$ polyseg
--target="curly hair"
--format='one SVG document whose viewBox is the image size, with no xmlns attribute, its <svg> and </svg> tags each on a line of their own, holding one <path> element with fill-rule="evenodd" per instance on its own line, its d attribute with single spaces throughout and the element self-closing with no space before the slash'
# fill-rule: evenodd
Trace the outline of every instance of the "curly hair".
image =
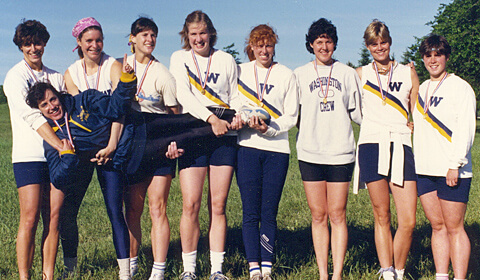
<svg viewBox="0 0 480 280">
<path fill-rule="evenodd" d="M 16 28 L 13 40 L 14 43 L 19 49 L 21 52 L 21 47 L 26 45 L 43 43 L 45 44 L 49 41 L 50 35 L 46 28 L 43 24 L 36 20 L 27 20 L 23 19 L 22 21 Z"/>
<path fill-rule="evenodd" d="M 274 45 L 279 41 L 278 36 L 275 32 L 272 27 L 266 24 L 262 24 L 252 28 L 250 33 L 246 40 L 245 52 L 251 61 L 255 60 L 254 53 L 251 46 L 260 43 L 267 42 Z"/>
<path fill-rule="evenodd" d="M 311 44 L 318 38 L 329 38 L 333 40 L 334 44 L 334 50 L 336 50 L 338 39 L 336 28 L 330 21 L 324 18 L 320 18 L 320 19 L 312 23 L 309 29 L 307 34 L 305 36 L 306 40 L 305 44 L 306 48 L 310 53 L 314 54 L 313 47 L 312 49 Z"/>
</svg>

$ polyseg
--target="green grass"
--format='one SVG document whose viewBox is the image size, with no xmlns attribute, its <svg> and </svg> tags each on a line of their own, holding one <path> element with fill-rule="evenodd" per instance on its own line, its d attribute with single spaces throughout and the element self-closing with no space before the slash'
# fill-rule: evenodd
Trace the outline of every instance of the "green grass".
<svg viewBox="0 0 480 280">
<path fill-rule="evenodd" d="M 278 237 L 276 259 L 274 266 L 274 279 L 319 279 L 311 240 L 310 215 L 298 169 L 294 147 L 295 131 L 291 131 L 292 152 L 289 171 L 278 215 Z M 81 276 L 76 279 L 117 279 L 117 267 L 109 223 L 98 183 L 94 180 L 90 187 L 84 200 L 78 220 L 80 231 L 79 266 Z M 15 240 L 19 217 L 18 198 L 11 165 L 11 136 L 7 104 L 0 104 L 0 179 L 1 183 L 0 210 L 0 247 L 3 253 L 0 259 L 0 279 L 19 279 L 16 265 Z M 358 195 L 350 194 L 347 209 L 349 233 L 349 245 L 345 262 L 344 279 L 377 279 L 376 273 L 379 268 L 374 245 L 373 228 L 373 216 L 367 192 L 363 191 Z M 227 209 L 228 227 L 227 251 L 224 270 L 231 279 L 248 279 L 247 264 L 245 259 L 241 235 L 241 205 L 238 187 L 234 181 L 229 197 Z M 430 227 L 424 215 L 420 204 L 418 204 L 417 223 L 412 247 L 406 269 L 407 279 L 434 279 L 434 271 L 433 260 L 430 248 Z M 177 178 L 172 185 L 167 209 L 172 231 L 167 267 L 167 279 L 176 279 L 182 271 L 179 229 L 179 222 L 181 211 L 181 195 Z M 472 243 L 472 252 L 469 270 L 469 279 L 480 279 L 480 210 L 479 178 L 474 176 L 466 218 L 466 228 Z M 197 271 L 200 279 L 209 279 L 209 261 L 207 232 L 208 214 L 204 204 L 200 214 L 201 236 L 198 251 Z M 143 241 L 140 258 L 140 275 L 134 279 L 148 279 L 152 262 L 151 244 L 149 235 L 150 223 L 146 208 L 143 218 Z M 471 152 L 474 162 L 474 173 L 479 175 L 480 161 L 480 145 L 477 140 Z M 32 275 L 32 279 L 41 279 L 41 263 L 38 245 L 37 245 Z M 63 261 L 61 252 L 58 258 L 56 275 L 60 274 L 60 265 Z M 37 234 L 37 244 L 40 243 L 40 234 Z M 41 233 L 41 224 L 37 232 Z"/>
</svg>

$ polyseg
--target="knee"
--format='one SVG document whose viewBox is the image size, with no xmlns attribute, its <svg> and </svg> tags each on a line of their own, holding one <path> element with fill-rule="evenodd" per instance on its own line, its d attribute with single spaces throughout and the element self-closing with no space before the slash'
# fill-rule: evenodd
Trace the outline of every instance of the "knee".
<svg viewBox="0 0 480 280">
<path fill-rule="evenodd" d="M 200 209 L 200 202 L 184 202 L 183 205 L 182 210 L 183 208 L 183 215 L 186 216 L 191 217 L 197 217 Z"/>
<path fill-rule="evenodd" d="M 166 217 L 166 210 L 167 206 L 166 201 L 157 201 L 153 202 L 149 202 L 149 210 L 152 220 L 156 219 L 156 220 Z"/>
<path fill-rule="evenodd" d="M 215 216 L 221 216 L 225 215 L 225 211 L 226 203 L 225 201 L 212 201 L 211 204 L 211 214 Z"/>
<path fill-rule="evenodd" d="M 336 225 L 341 225 L 346 224 L 346 211 L 343 209 L 339 209 L 337 210 L 333 210 L 329 212 L 329 217 L 331 224 Z"/>
<path fill-rule="evenodd" d="M 389 210 L 385 210 L 377 209 L 374 214 L 376 224 L 381 227 L 390 227 L 391 221 L 391 214 Z"/>
<path fill-rule="evenodd" d="M 313 211 L 311 211 L 312 217 L 312 224 L 315 225 L 327 225 L 328 220 L 328 216 L 326 212 L 325 211 L 315 210 Z"/>
<path fill-rule="evenodd" d="M 400 221 L 398 225 L 398 230 L 405 232 L 413 233 L 414 228 L 416 223 L 416 221 L 415 217 L 413 217 L 408 219 Z"/>
<path fill-rule="evenodd" d="M 39 212 L 37 211 L 30 211 L 22 213 L 22 215 L 20 224 L 20 228 L 24 229 L 25 230 L 34 230 L 36 227 L 38 223 L 39 219 Z"/>
</svg>

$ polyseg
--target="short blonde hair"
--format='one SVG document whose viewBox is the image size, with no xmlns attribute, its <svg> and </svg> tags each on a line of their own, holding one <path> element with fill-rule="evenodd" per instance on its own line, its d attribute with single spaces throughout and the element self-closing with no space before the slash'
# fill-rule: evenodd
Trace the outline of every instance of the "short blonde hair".
<svg viewBox="0 0 480 280">
<path fill-rule="evenodd" d="M 379 19 L 374 19 L 367 27 L 365 31 L 363 36 L 366 47 L 367 46 L 374 43 L 378 38 L 380 38 L 384 41 L 389 43 L 391 46 L 392 42 L 392 38 L 390 37 L 390 33 L 388 28 L 385 24 L 384 22 L 377 20 Z"/>
</svg>

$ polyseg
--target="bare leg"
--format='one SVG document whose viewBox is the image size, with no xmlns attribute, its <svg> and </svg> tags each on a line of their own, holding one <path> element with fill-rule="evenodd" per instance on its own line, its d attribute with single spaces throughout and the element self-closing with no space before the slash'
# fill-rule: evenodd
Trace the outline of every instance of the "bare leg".
<svg viewBox="0 0 480 280">
<path fill-rule="evenodd" d="M 19 271 L 20 280 L 29 279 L 29 270 L 32 266 L 35 246 L 35 234 L 39 219 L 41 205 L 42 187 L 40 184 L 33 184 L 20 187 L 18 190 L 20 209 L 20 219 L 16 245 L 17 261 Z"/>
<path fill-rule="evenodd" d="M 150 183 L 151 179 L 150 177 L 149 179 L 144 181 L 127 187 L 127 191 L 125 197 L 126 219 L 129 231 L 130 239 L 130 258 L 138 256 L 138 253 L 141 242 L 142 237 L 141 226 L 141 216 L 143 212 L 147 188 Z"/>
<path fill-rule="evenodd" d="M 449 247 L 449 240 L 446 226 L 443 217 L 442 208 L 439 200 L 437 196 L 437 192 L 435 191 L 421 195 L 420 198 L 425 214 L 427 218 L 431 223 L 432 231 L 431 243 L 435 266 L 436 272 L 444 274 L 448 273 L 450 258 Z"/>
<path fill-rule="evenodd" d="M 303 182 L 307 200 L 312 216 L 312 236 L 319 272 L 321 280 L 328 280 L 328 256 L 330 237 L 328 226 L 327 182 L 325 181 L 305 181 Z"/>
<path fill-rule="evenodd" d="M 331 227 L 331 244 L 333 267 L 333 273 L 332 280 L 338 280 L 342 279 L 342 274 L 345 256 L 346 255 L 348 240 L 348 232 L 346 218 L 346 209 L 349 186 L 349 182 L 341 183 L 327 183 L 327 191 L 328 211 Z"/>
<path fill-rule="evenodd" d="M 155 262 L 165 262 L 166 260 L 170 238 L 170 230 L 168 218 L 166 213 L 167 203 L 172 178 L 169 174 L 168 176 L 154 176 L 148 188 L 149 206 L 152 223 L 151 237 L 152 241 L 152 249 Z"/>
<path fill-rule="evenodd" d="M 179 176 L 183 200 L 182 214 L 180 224 L 180 230 L 182 249 L 183 253 L 189 253 L 197 250 L 198 242 L 200 234 L 199 216 L 199 212 L 201 204 L 203 186 L 207 171 L 207 167 L 189 167 L 181 170 Z"/>
<path fill-rule="evenodd" d="M 439 199 L 445 223 L 447 229 L 450 248 L 450 255 L 455 278 L 458 279 L 465 279 L 467 272 L 471 248 L 470 241 L 464 229 L 464 219 L 467 205 L 466 203 L 449 201 Z"/>
<path fill-rule="evenodd" d="M 225 252 L 225 247 L 227 228 L 227 220 L 225 212 L 226 205 L 234 168 L 230 166 L 210 166 L 209 175 L 209 182 L 208 205 L 209 213 L 210 217 L 209 236 L 210 250 L 216 252 Z"/>
<path fill-rule="evenodd" d="M 398 228 L 395 235 L 393 244 L 394 262 L 395 269 L 404 269 L 412 241 L 412 236 L 416 221 L 417 192 L 416 183 L 415 181 L 405 181 L 402 188 L 391 183 L 391 190 L 395 203 L 398 221 Z"/>
<path fill-rule="evenodd" d="M 381 267 L 386 268 L 392 266 L 393 262 L 393 240 L 390 227 L 391 225 L 390 199 L 389 190 L 389 186 L 386 180 L 382 179 L 377 181 L 371 182 L 367 184 L 373 210 L 375 221 L 375 242 L 377 253 Z"/>
<path fill-rule="evenodd" d="M 54 272 L 59 240 L 59 220 L 60 210 L 63 203 L 64 193 L 52 186 L 47 187 L 44 194 L 45 198 L 43 201 L 44 205 L 42 208 L 43 225 L 44 229 L 43 234 L 42 250 L 43 270 L 43 280 L 50 280 L 54 279 Z"/>
</svg>

